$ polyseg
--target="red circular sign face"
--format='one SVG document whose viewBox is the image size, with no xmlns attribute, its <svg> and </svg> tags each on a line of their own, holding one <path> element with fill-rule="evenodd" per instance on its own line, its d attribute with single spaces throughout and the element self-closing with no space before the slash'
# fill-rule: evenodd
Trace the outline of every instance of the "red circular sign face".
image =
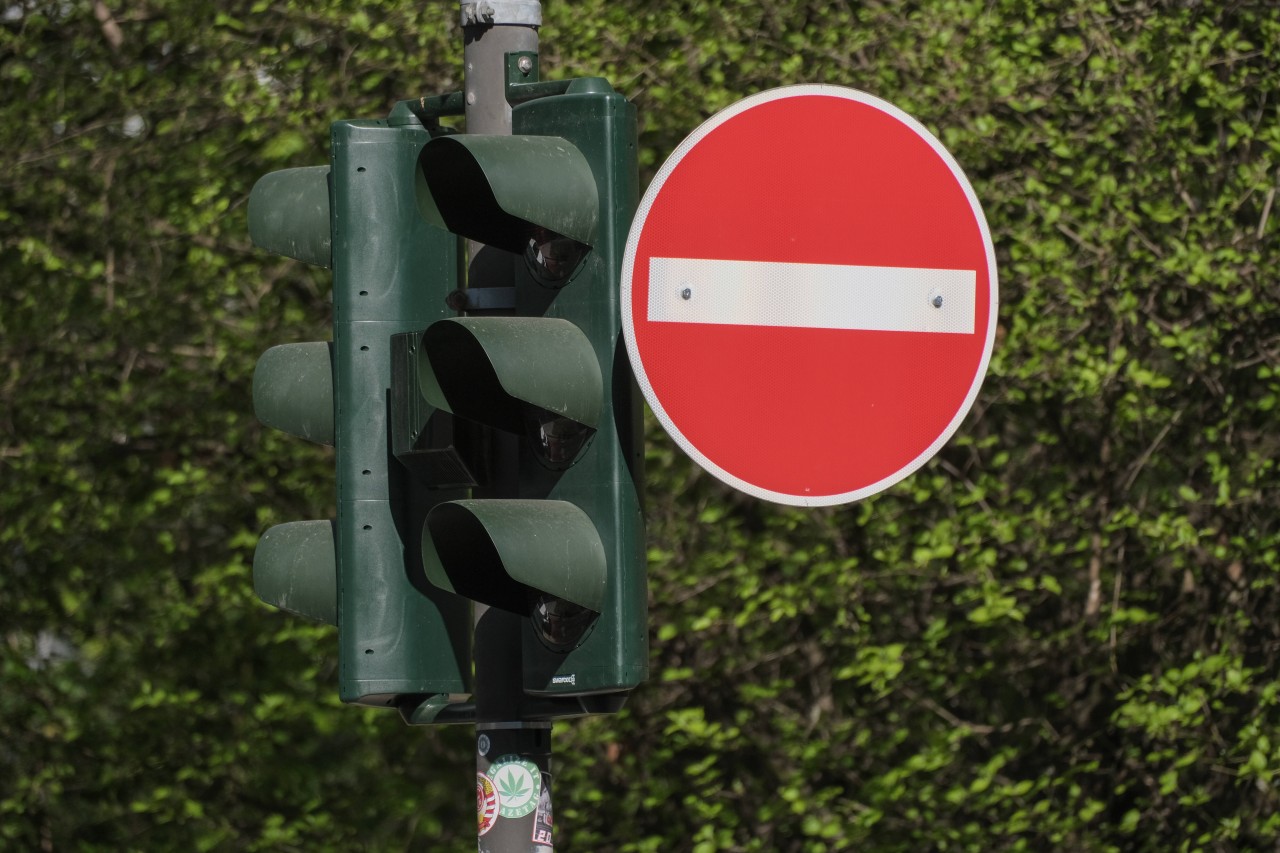
<svg viewBox="0 0 1280 853">
<path fill-rule="evenodd" d="M 997 280 L 993 247 L 984 216 L 971 187 L 952 157 L 922 125 L 888 103 L 853 89 L 796 85 L 747 98 L 703 123 L 668 159 L 645 194 L 631 229 L 622 271 L 623 332 L 633 368 L 649 404 L 669 434 L 701 466 L 738 490 L 779 503 L 816 506 L 851 502 L 885 489 L 923 465 L 955 432 L 977 395 L 990 357 L 996 320 Z"/>
</svg>

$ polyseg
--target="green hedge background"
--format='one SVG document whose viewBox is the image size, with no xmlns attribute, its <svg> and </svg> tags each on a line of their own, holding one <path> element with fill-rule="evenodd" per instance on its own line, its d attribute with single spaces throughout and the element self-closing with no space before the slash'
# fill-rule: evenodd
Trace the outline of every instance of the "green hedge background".
<svg viewBox="0 0 1280 853">
<path fill-rule="evenodd" d="M 898 104 L 934 130 L 965 168 L 987 212 L 1001 270 L 999 335 L 986 386 L 956 438 L 928 466 L 884 494 L 845 508 L 804 512 L 745 499 L 698 472 L 652 427 L 647 448 L 653 676 L 620 715 L 557 725 L 557 841 L 561 851 L 1272 850 L 1280 840 L 1280 542 L 1277 404 L 1280 399 L 1280 8 L 1273 3 L 1130 0 L 912 0 L 905 2 L 546 0 L 541 45 L 549 76 L 605 75 L 640 108 L 644 183 L 685 134 L 718 109 L 759 90 L 797 81 L 852 85 Z M 405 728 L 396 715 L 339 705 L 333 632 L 278 613 L 253 598 L 249 568 L 256 539 L 268 525 L 332 512 L 332 456 L 256 424 L 249 399 L 253 362 L 271 344 L 327 336 L 327 276 L 254 250 L 247 238 L 244 203 L 255 178 L 272 169 L 324 162 L 330 121 L 383 115 L 397 99 L 458 89 L 462 53 L 456 3 L 395 0 L 9 0 L 0 14 L 0 578 L 0 847 L 17 850 L 469 850 L 474 844 L 471 731 Z M 802 440 L 806 426 L 760 400 L 763 429 Z"/>
</svg>

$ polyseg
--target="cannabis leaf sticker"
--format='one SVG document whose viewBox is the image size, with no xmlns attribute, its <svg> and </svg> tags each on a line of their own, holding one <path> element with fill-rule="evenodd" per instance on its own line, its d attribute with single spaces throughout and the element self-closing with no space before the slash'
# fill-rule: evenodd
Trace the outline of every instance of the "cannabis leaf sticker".
<svg viewBox="0 0 1280 853">
<path fill-rule="evenodd" d="M 504 776 L 500 776 L 498 780 L 499 791 L 504 800 L 521 800 L 532 795 L 532 789 L 527 774 L 520 774 L 515 771 L 510 771 Z"/>
<path fill-rule="evenodd" d="M 541 774 L 536 764 L 513 755 L 502 757 L 490 767 L 490 774 L 499 795 L 499 813 L 502 817 L 515 818 L 522 817 L 530 813 L 536 808 L 538 795 L 541 784 Z"/>
</svg>

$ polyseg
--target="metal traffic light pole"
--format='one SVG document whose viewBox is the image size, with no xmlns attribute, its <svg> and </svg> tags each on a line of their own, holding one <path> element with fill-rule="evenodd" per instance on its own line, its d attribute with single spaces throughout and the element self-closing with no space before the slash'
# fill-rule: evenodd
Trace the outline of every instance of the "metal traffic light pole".
<svg viewBox="0 0 1280 853">
<path fill-rule="evenodd" d="M 545 853 L 552 850 L 551 759 L 551 722 L 522 720 L 523 670 L 521 651 L 521 616 L 476 603 L 474 613 L 474 697 L 476 714 L 478 838 L 479 853 Z M 460 3 L 463 34 L 465 129 L 468 134 L 511 135 L 513 114 L 506 98 L 505 54 L 517 52 L 537 52 L 542 5 L 534 0 L 492 0 Z M 495 251 L 470 240 L 468 287 L 485 285 L 483 253 Z M 512 438 L 500 437 L 497 454 L 515 454 Z M 510 497 L 501 493 L 513 488 L 512 484 L 497 483 L 492 497 Z"/>
</svg>

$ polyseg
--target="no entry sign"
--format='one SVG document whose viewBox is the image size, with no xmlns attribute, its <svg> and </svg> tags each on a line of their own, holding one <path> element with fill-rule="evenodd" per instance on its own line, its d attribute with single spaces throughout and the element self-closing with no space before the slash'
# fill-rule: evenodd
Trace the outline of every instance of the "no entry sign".
<svg viewBox="0 0 1280 853">
<path fill-rule="evenodd" d="M 997 275 L 990 233 L 974 192 L 953 158 L 922 125 L 889 103 L 855 90 L 825 86 L 793 86 L 746 98 L 708 120 L 680 145 L 657 174 L 640 205 L 629 236 L 622 274 L 623 332 L 634 371 L 649 404 L 669 434 L 699 465 L 737 489 L 779 503 L 818 506 L 853 501 L 885 489 L 923 465 L 953 434 L 976 398 L 990 358 L 996 320 Z"/>
</svg>

